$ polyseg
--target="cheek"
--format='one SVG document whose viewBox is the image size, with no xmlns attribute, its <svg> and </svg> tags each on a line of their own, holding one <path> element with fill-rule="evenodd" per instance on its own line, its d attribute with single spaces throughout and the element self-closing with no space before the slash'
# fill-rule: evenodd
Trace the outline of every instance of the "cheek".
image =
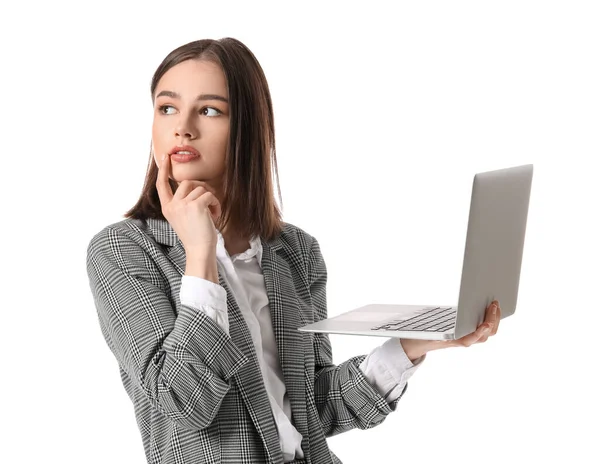
<svg viewBox="0 0 600 464">
<path fill-rule="evenodd" d="M 155 158 L 161 155 L 161 154 L 164 149 L 164 143 L 161 136 L 162 132 L 158 124 L 154 123 L 152 127 L 152 145 L 155 157 Z"/>
<path fill-rule="evenodd" d="M 158 127 L 156 123 L 153 123 L 152 128 L 152 133 L 151 131 L 152 137 L 152 141 L 154 146 L 156 146 L 158 144 L 160 144 L 159 133 Z"/>
</svg>

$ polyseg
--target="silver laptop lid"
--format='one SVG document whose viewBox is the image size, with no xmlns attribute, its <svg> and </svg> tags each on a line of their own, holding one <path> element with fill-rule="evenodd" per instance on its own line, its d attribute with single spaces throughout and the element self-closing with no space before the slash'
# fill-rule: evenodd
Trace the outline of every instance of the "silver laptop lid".
<svg viewBox="0 0 600 464">
<path fill-rule="evenodd" d="M 533 164 L 475 174 L 474 178 L 459 297 L 455 337 L 459 338 L 473 331 L 483 320 L 483 311 L 495 298 L 500 302 L 503 318 L 514 313 L 516 308 L 533 170 Z"/>
</svg>

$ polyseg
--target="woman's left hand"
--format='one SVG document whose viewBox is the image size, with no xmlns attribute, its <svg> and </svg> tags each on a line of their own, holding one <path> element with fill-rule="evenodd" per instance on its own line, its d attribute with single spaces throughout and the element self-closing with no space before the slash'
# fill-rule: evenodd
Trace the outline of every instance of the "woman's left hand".
<svg viewBox="0 0 600 464">
<path fill-rule="evenodd" d="M 488 337 L 496 334 L 498 330 L 501 317 L 501 309 L 497 300 L 494 300 L 487 308 L 484 320 L 473 333 L 466 335 L 459 339 L 438 341 L 411 339 L 399 339 L 404 351 L 412 362 L 418 359 L 430 351 L 446 348 L 459 346 L 468 347 L 477 343 L 482 343 L 486 341 Z"/>
</svg>

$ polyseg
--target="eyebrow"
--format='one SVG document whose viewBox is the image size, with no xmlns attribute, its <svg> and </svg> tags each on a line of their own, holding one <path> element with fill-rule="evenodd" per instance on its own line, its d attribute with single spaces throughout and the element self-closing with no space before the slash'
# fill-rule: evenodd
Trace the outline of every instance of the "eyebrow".
<svg viewBox="0 0 600 464">
<path fill-rule="evenodd" d="M 215 94 L 200 94 L 196 99 L 196 101 L 215 100 L 221 101 L 227 103 L 228 103 L 228 99 L 222 96 Z M 164 90 L 156 95 L 155 99 L 158 99 L 158 97 L 165 96 L 177 99 L 179 99 L 182 97 L 176 92 Z"/>
</svg>

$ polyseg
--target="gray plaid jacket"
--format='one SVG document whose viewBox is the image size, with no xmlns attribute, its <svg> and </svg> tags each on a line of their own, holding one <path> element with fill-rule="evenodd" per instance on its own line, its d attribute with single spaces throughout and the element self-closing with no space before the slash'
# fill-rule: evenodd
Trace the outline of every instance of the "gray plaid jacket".
<svg viewBox="0 0 600 464">
<path fill-rule="evenodd" d="M 185 250 L 168 221 L 154 219 L 142 220 L 126 219 L 104 228 L 91 239 L 87 251 L 87 270 L 103 336 L 118 362 L 123 384 L 133 404 L 148 463 L 198 464 L 203 463 L 283 463 L 276 427 L 250 335 L 234 296 L 221 275 L 220 284 L 226 289 L 230 331 L 229 336 L 211 319 L 203 313 L 179 302 L 179 290 L 186 263 Z M 286 223 L 283 232 L 273 241 L 262 240 L 263 250 L 262 266 L 279 356 L 291 405 L 294 426 L 303 437 L 301 445 L 305 455 L 303 462 L 318 464 L 342 463 L 328 447 L 326 437 L 355 428 L 366 429 L 378 425 L 395 409 L 400 398 L 389 405 L 358 368 L 365 356 L 358 356 L 338 365 L 333 365 L 331 345 L 327 335 L 299 332 L 296 328 L 327 317 L 326 298 L 327 271 L 317 240 L 296 226 Z"/>
</svg>

